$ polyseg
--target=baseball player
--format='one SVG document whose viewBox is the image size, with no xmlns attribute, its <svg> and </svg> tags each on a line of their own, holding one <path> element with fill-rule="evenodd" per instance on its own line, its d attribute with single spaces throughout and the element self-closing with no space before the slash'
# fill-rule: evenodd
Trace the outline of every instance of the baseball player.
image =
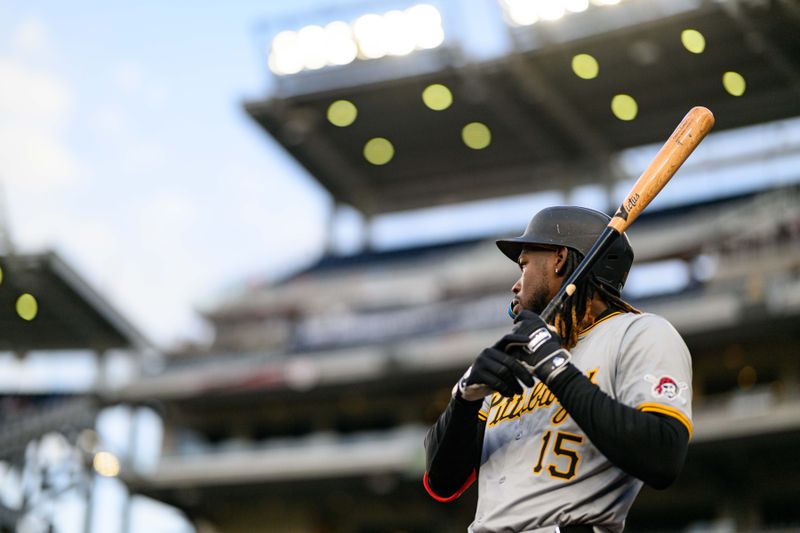
<svg viewBox="0 0 800 533">
<path fill-rule="evenodd" d="M 691 361 L 688 349 L 676 330 L 662 317 L 638 311 L 619 297 L 634 257 L 627 235 L 622 235 L 582 282 L 548 327 L 538 315 L 558 290 L 611 219 L 605 214 L 578 206 L 549 207 L 536 214 L 521 237 L 496 241 L 501 251 L 521 267 L 509 313 L 516 318 L 511 332 L 481 352 L 453 390 L 452 399 L 425 439 L 427 462 L 423 483 L 432 498 L 444 502 L 457 498 L 478 479 L 478 505 L 469 532 L 622 532 L 627 514 L 643 483 L 659 489 L 671 485 L 682 468 L 691 432 Z"/>
</svg>

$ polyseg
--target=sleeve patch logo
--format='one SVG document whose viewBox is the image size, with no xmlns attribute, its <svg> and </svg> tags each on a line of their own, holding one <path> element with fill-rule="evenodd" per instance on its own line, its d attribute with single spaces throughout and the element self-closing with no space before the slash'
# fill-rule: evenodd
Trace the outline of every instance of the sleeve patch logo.
<svg viewBox="0 0 800 533">
<path fill-rule="evenodd" d="M 657 377 L 650 375 L 646 375 L 644 379 L 649 383 L 653 384 L 651 391 L 654 398 L 664 398 L 671 401 L 679 399 L 681 403 L 685 403 L 685 399 L 681 398 L 681 395 L 684 390 L 688 389 L 688 385 L 684 382 L 680 382 L 668 375 Z"/>
</svg>

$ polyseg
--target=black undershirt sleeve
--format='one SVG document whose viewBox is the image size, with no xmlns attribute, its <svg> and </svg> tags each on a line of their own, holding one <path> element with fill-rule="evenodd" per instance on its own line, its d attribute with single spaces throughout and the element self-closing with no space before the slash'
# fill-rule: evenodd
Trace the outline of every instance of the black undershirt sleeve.
<svg viewBox="0 0 800 533">
<path fill-rule="evenodd" d="M 689 434 L 685 426 L 673 417 L 639 411 L 614 400 L 571 364 L 564 371 L 554 378 L 549 388 L 595 446 L 615 465 L 627 473 L 658 489 L 666 488 L 674 482 L 682 468 L 688 448 Z M 436 494 L 447 497 L 461 489 L 474 470 L 478 471 L 485 424 L 477 416 L 483 401 L 468 402 L 460 398 L 451 399 L 446 409 L 428 432 L 425 442 L 428 483 Z"/>
<path fill-rule="evenodd" d="M 480 459 L 485 423 L 477 418 L 483 400 L 469 401 L 457 397 L 450 400 L 448 406 L 428 432 L 425 440 L 426 464 L 429 485 L 437 495 L 448 497 L 461 489 L 473 472 L 477 471 Z"/>
<path fill-rule="evenodd" d="M 669 416 L 643 412 L 614 400 L 593 383 L 570 363 L 563 372 L 553 378 L 549 388 L 566 410 L 601 453 L 620 469 L 657 489 L 666 488 L 674 482 L 683 466 L 688 447 L 689 433 L 686 427 L 678 420 Z"/>
</svg>

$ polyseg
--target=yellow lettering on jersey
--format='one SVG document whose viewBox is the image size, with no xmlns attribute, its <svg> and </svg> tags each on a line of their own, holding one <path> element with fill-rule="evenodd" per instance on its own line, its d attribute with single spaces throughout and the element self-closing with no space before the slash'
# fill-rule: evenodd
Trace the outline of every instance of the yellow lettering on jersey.
<svg viewBox="0 0 800 533">
<path fill-rule="evenodd" d="M 553 416 L 551 420 L 552 425 L 558 425 L 564 422 L 568 417 L 568 413 L 564 407 L 560 407 Z"/>
<path fill-rule="evenodd" d="M 515 419 L 535 410 L 550 408 L 554 403 L 560 407 L 551 419 L 552 424 L 556 425 L 561 423 L 569 417 L 565 409 L 558 404 L 555 396 L 543 382 L 538 381 L 535 385 L 521 394 L 508 398 L 502 396 L 498 393 L 494 393 L 490 400 L 488 422 L 487 426 L 493 426 L 505 421 Z M 595 368 L 587 372 L 587 377 L 595 384 L 599 368 Z"/>
</svg>

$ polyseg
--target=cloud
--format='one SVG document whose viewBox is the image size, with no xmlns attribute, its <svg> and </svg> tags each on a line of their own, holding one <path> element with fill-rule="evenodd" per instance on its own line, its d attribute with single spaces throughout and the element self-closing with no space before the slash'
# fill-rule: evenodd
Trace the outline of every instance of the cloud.
<svg viewBox="0 0 800 533">
<path fill-rule="evenodd" d="M 162 82 L 154 78 L 143 69 L 139 64 L 129 61 L 125 61 L 117 64 L 110 70 L 110 78 L 114 87 L 125 95 L 138 97 L 147 104 L 156 105 L 160 105 L 166 103 L 169 98 L 170 92 L 167 86 Z"/>
<path fill-rule="evenodd" d="M 0 113 L 4 117 L 0 124 L 0 170 L 5 181 L 10 187 L 39 192 L 45 188 L 73 183 L 81 173 L 80 164 L 64 141 L 64 127 L 72 112 L 73 104 L 72 92 L 65 83 L 48 73 L 34 69 L 8 58 L 0 57 Z"/>
<path fill-rule="evenodd" d="M 204 326 L 190 304 L 216 281 L 213 268 L 192 245 L 189 239 L 200 227 L 200 210 L 191 198 L 177 191 L 160 191 L 148 197 L 134 209 L 130 229 L 133 238 L 127 239 L 114 268 L 114 283 L 110 290 L 118 301 L 124 302 L 126 312 L 151 335 L 157 343 L 166 346 L 182 338 L 207 336 Z"/>
<path fill-rule="evenodd" d="M 326 228 L 331 207 L 324 196 L 313 197 L 297 182 L 277 175 L 265 176 L 252 172 L 242 171 L 227 176 L 229 202 L 235 205 L 236 220 L 232 221 L 244 231 L 255 232 L 265 253 L 266 264 L 260 264 L 262 268 L 271 267 L 279 271 L 294 267 L 321 253 L 326 239 Z M 274 251 L 283 251 L 276 255 Z"/>
<path fill-rule="evenodd" d="M 144 74 L 142 68 L 136 64 L 128 62 L 124 62 L 116 65 L 111 71 L 112 81 L 117 88 L 125 92 L 139 92 L 144 86 Z"/>
<path fill-rule="evenodd" d="M 50 48 L 50 42 L 46 27 L 40 19 L 34 18 L 30 18 L 20 23 L 16 28 L 11 37 L 11 44 L 15 52 L 28 55 L 37 55 L 48 52 Z"/>
</svg>

